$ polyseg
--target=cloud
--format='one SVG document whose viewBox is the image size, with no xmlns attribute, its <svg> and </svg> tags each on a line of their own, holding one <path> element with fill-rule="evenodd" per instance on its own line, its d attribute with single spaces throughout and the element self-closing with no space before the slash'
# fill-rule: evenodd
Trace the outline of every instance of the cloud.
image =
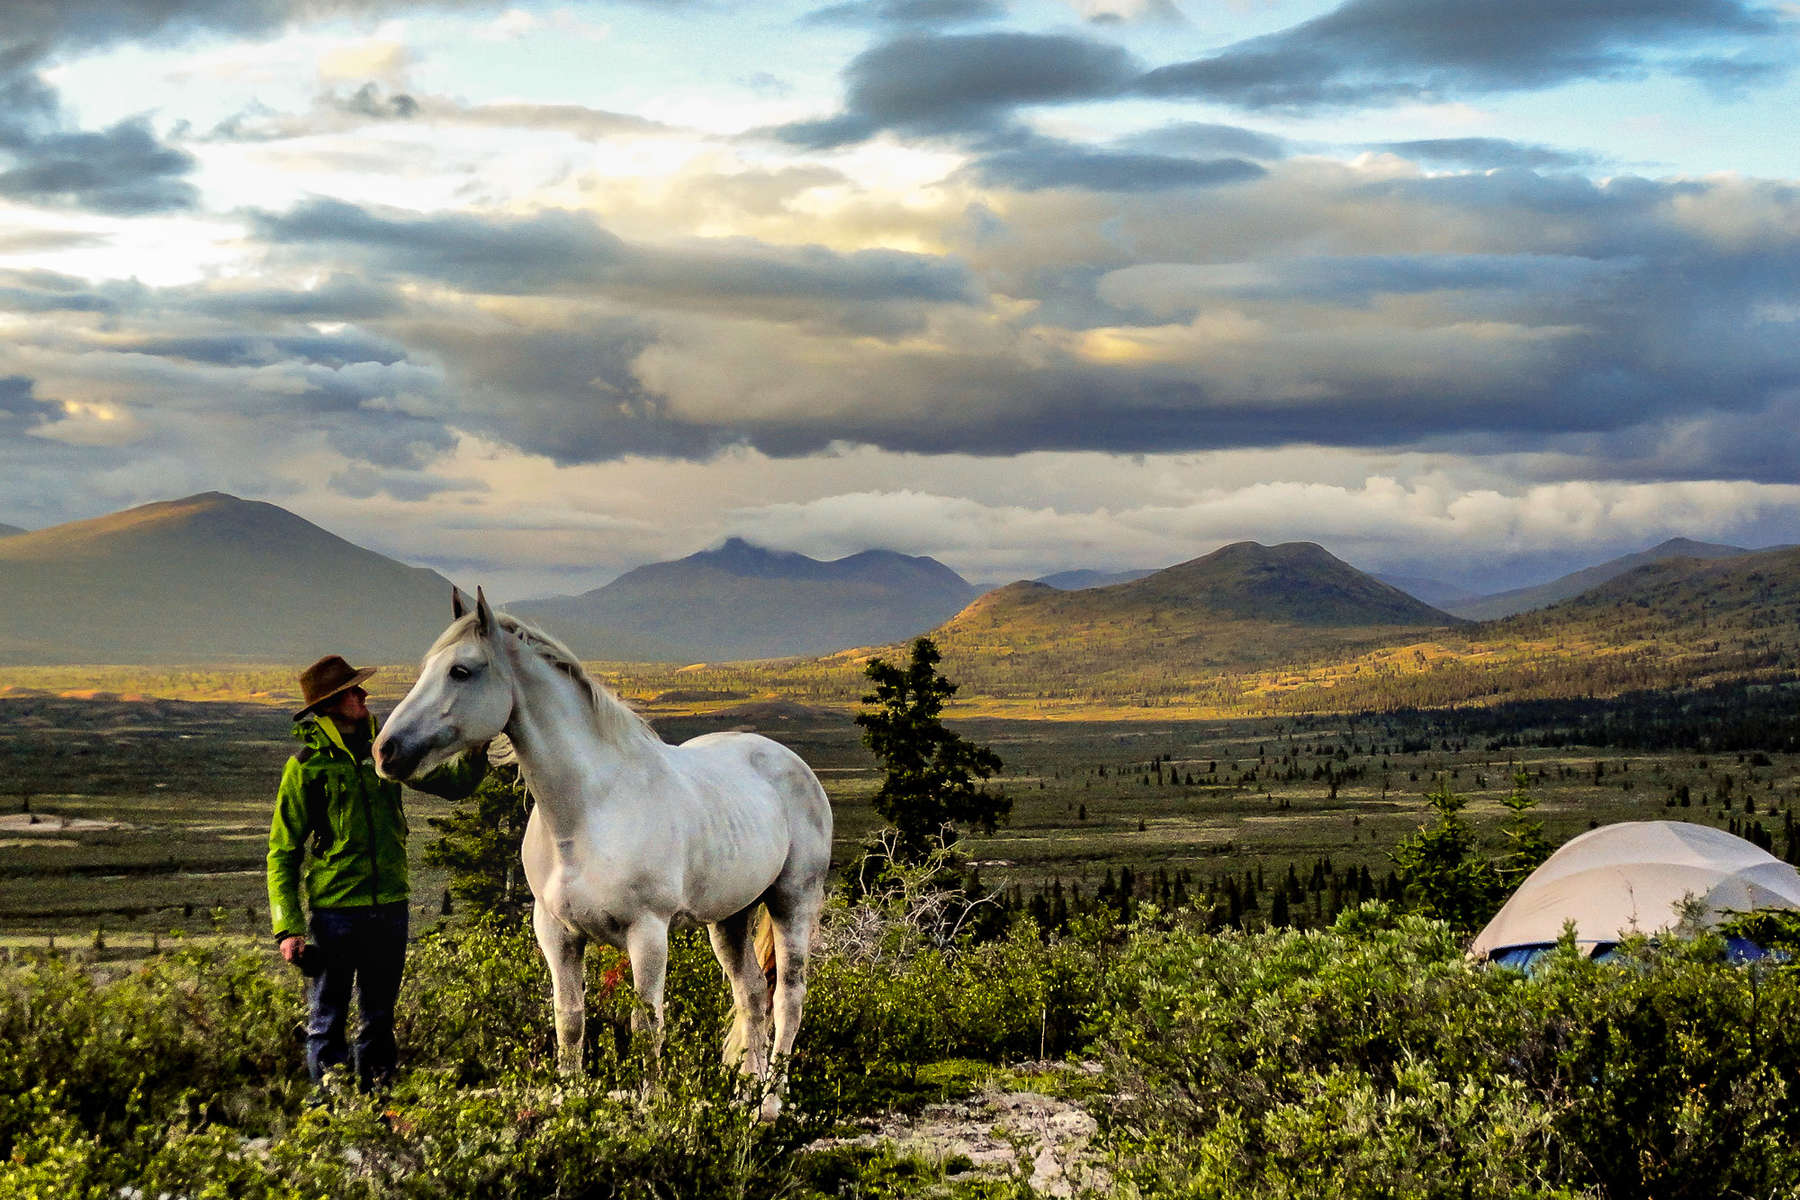
<svg viewBox="0 0 1800 1200">
<path fill-rule="evenodd" d="M 87 281 L 46 271 L 16 271 L 0 270 L 0 311 L 22 313 L 77 312 L 103 313 L 115 311 L 119 303 L 117 296 L 95 287 Z"/>
<path fill-rule="evenodd" d="M 256 143 L 348 132 L 373 124 L 417 122 L 435 127 L 456 126 L 560 133 L 585 141 L 673 133 L 673 126 L 636 115 L 602 110 L 574 104 L 541 104 L 517 102 L 474 104 L 455 98 L 386 88 L 371 80 L 351 90 L 327 90 L 315 97 L 310 108 L 300 112 L 281 112 L 256 104 L 220 121 L 202 138 L 207 141 Z"/>
<path fill-rule="evenodd" d="M 1530 170 L 1569 170 L 1593 165 L 1597 160 L 1594 154 L 1495 138 L 1470 137 L 1415 140 L 1371 144 L 1371 148 L 1390 152 L 1428 164 L 1479 169 L 1498 168 L 1516 168 Z"/>
<path fill-rule="evenodd" d="M 1259 178 L 1267 173 L 1260 165 L 1241 158 L 1196 159 L 1136 152 L 1090 148 L 1046 138 L 1029 138 L 1007 148 L 979 156 L 965 170 L 985 185 L 1031 191 L 1052 188 L 1077 188 L 1100 191 L 1143 192 L 1214 187 Z"/>
<path fill-rule="evenodd" d="M 579 212 L 549 211 L 526 217 L 430 216 L 371 210 L 337 201 L 315 199 L 285 214 L 254 214 L 258 234 L 275 244 L 336 248 L 377 271 L 436 281 L 466 291 L 500 295 L 606 295 L 629 302 L 742 310 L 748 302 L 775 317 L 806 317 L 867 333 L 892 336 L 918 327 L 917 306 L 966 303 L 975 299 L 976 285 L 961 264 L 928 256 L 880 249 L 840 253 L 817 246 L 772 246 L 747 239 L 693 239 L 665 245 L 628 244 Z"/>
<path fill-rule="evenodd" d="M 22 376 L 0 376 L 0 430 L 30 428 L 47 422 L 62 413 L 61 405 L 39 399 L 35 394 L 35 385 L 32 379 Z"/>
<path fill-rule="evenodd" d="M 1697 45 L 1714 43 L 1792 53 L 1780 44 L 1792 22 L 1774 9 L 1755 7 L 1740 0 L 1626 0 L 1604 5 L 1567 4 L 1557 0 L 1471 5 L 1452 0 L 1349 0 L 1330 12 L 1279 32 L 1237 43 L 1209 57 L 1157 68 L 1144 75 L 1137 88 L 1150 96 L 1203 98 L 1248 108 L 1300 110 L 1438 99 L 1462 95 L 1548 88 L 1571 80 L 1626 78 L 1657 70 L 1722 73 L 1728 70 L 1717 57 L 1695 52 Z M 1738 78 L 1771 77 L 1780 67 L 1770 60 L 1756 59 L 1754 69 L 1740 63 Z"/>
<path fill-rule="evenodd" d="M 37 57 L 77 50 L 91 50 L 124 43 L 174 43 L 199 35 L 247 38 L 276 32 L 290 23 L 322 14 L 375 16 L 427 7 L 441 11 L 481 6 L 490 0 L 433 0 L 426 6 L 410 0 L 303 0 L 14 0 L 0 8 L 0 45 L 23 47 Z"/>
<path fill-rule="evenodd" d="M 1161 154 L 1183 155 L 1207 158 L 1238 157 L 1261 161 L 1276 161 L 1287 157 L 1294 151 L 1287 139 L 1259 131 L 1232 125 L 1181 121 L 1121 138 L 1118 144 L 1121 148 Z"/>
<path fill-rule="evenodd" d="M 1007 15 L 1006 5 L 996 0 L 855 0 L 817 9 L 802 18 L 803 23 L 828 25 L 940 27 L 997 20 Z"/>
<path fill-rule="evenodd" d="M 197 166 L 192 154 L 161 142 L 143 117 L 127 119 L 99 132 L 61 129 L 46 131 L 0 116 L 0 151 L 11 163 L 0 171 L 0 197 L 40 206 L 76 208 L 113 215 L 132 215 L 194 208 L 199 193 L 185 177 Z"/>
<path fill-rule="evenodd" d="M 401 502 L 417 502 L 447 493 L 482 493 L 489 489 L 478 480 L 443 476 L 427 472 L 397 471 L 364 467 L 340 472 L 330 477 L 326 484 L 333 493 L 352 499 L 365 500 L 382 494 Z"/>
<path fill-rule="evenodd" d="M 775 135 L 792 144 L 818 149 L 850 144 L 887 129 L 915 136 L 991 134 L 1007 128 L 1012 111 L 1019 106 L 1091 100 L 1118 95 L 1138 72 L 1135 62 L 1124 49 L 1084 37 L 1009 33 L 903 37 L 876 45 L 848 65 L 845 111 L 836 117 L 784 126 Z"/>
</svg>

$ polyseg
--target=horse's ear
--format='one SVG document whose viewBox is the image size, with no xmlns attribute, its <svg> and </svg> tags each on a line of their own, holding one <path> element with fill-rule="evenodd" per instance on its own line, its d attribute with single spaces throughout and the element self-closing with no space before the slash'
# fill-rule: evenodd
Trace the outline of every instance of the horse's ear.
<svg viewBox="0 0 1800 1200">
<path fill-rule="evenodd" d="M 478 586 L 475 611 L 477 618 L 476 624 L 478 633 L 482 636 L 488 636 L 492 631 L 495 624 L 493 612 L 482 589 Z"/>
<path fill-rule="evenodd" d="M 452 591 L 453 613 L 453 620 L 459 619 L 471 610 L 471 601 L 453 584 Z"/>
</svg>

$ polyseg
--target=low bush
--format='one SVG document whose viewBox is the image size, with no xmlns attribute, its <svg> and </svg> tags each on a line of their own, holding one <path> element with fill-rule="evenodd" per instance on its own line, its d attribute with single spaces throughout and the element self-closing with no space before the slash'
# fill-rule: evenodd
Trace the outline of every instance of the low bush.
<svg viewBox="0 0 1800 1200">
<path fill-rule="evenodd" d="M 803 1148 L 846 1119 L 966 1087 L 990 1065 L 1074 1053 L 1104 1060 L 1095 1102 L 1117 1193 L 1142 1197 L 1775 1197 L 1800 1190 L 1800 972 L 1784 966 L 1730 966 L 1722 938 L 1627 946 L 1616 962 L 1598 965 L 1565 948 L 1531 976 L 1471 964 L 1445 924 L 1367 904 L 1316 932 L 1209 933 L 1163 916 L 1121 935 L 1044 941 L 1028 922 L 995 941 L 966 946 L 880 938 L 832 943 L 818 957 L 783 1119 L 759 1123 L 755 1089 L 718 1062 L 727 994 L 704 936 L 686 932 L 671 942 L 666 1049 L 656 1081 L 632 1035 L 630 978 L 612 951 L 590 959 L 588 1069 L 574 1079 L 555 1075 L 547 978 L 528 930 L 516 921 L 479 922 L 422 938 L 414 947 L 400 1018 L 406 1074 L 380 1099 L 337 1091 L 329 1108 L 307 1107 L 298 976 L 273 966 L 269 950 L 186 945 L 110 983 L 63 959 L 23 960 L 0 967 L 0 1200 L 518 1197 L 1028 1196 L 1023 1180 L 958 1178 L 889 1150 Z"/>
<path fill-rule="evenodd" d="M 1127 1178 L 1147 1196 L 1515 1196 L 1702 1197 L 1786 1195 L 1800 1183 L 1800 1110 L 1788 1098 L 1800 1067 L 1800 993 L 1792 971 L 1731 967 L 1716 936 L 1660 946 L 1635 942 L 1616 963 L 1594 964 L 1567 947 L 1532 977 L 1470 963 L 1445 925 L 1371 905 L 1346 913 L 1331 930 L 1250 935 L 1150 931 L 1132 939 L 1109 979 L 1107 1006 L 1114 1015 L 1101 1041 L 1122 1099 L 1110 1128 Z"/>
</svg>

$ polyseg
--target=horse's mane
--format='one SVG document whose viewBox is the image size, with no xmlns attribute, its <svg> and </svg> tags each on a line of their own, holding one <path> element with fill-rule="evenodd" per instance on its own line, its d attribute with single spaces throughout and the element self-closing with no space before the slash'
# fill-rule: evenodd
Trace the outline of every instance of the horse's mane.
<svg viewBox="0 0 1800 1200">
<path fill-rule="evenodd" d="M 554 637 L 506 613 L 497 613 L 494 620 L 500 630 L 513 636 L 542 660 L 575 683 L 587 700 L 602 735 L 613 742 L 640 737 L 661 741 L 648 722 L 587 671 L 573 651 Z M 451 624 L 427 653 L 426 658 L 469 635 L 478 618 L 470 612 Z"/>
</svg>

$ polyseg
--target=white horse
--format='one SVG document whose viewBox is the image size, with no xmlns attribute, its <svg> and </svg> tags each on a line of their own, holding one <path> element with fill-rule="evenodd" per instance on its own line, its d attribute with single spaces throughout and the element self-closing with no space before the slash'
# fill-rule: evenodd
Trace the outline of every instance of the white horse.
<svg viewBox="0 0 1800 1200">
<path fill-rule="evenodd" d="M 562 644 L 506 614 L 495 614 L 479 590 L 473 611 L 454 593 L 454 620 L 427 653 L 416 684 L 389 717 L 373 749 L 379 772 L 404 781 L 504 732 L 511 739 L 526 786 L 536 801 L 523 841 L 523 865 L 535 897 L 533 928 L 552 975 L 559 1070 L 572 1073 L 581 1067 L 585 1003 L 582 955 L 590 938 L 621 948 L 629 955 L 635 989 L 650 1013 L 653 1055 L 660 1050 L 668 934 L 672 926 L 704 922 L 732 992 L 735 1015 L 725 1053 L 748 1073 L 767 1080 L 771 1069 L 767 980 L 751 924 L 756 907 L 765 905 L 774 930 L 773 1055 L 778 1064 L 792 1051 L 806 991 L 806 960 L 822 906 L 834 825 L 826 794 L 811 769 L 791 750 L 758 734 L 712 733 L 672 747 L 586 671 Z"/>
</svg>

